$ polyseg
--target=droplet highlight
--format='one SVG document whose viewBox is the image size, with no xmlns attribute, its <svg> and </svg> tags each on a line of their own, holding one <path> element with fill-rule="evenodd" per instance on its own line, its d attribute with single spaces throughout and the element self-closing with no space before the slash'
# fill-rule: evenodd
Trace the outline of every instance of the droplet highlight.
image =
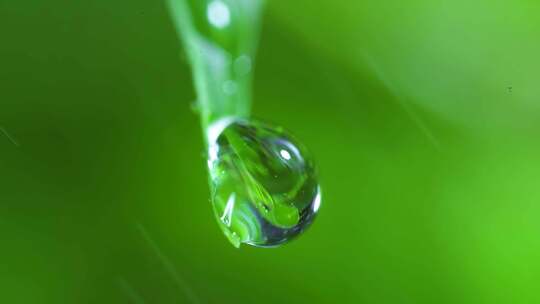
<svg viewBox="0 0 540 304">
<path fill-rule="evenodd" d="M 230 21 L 230 12 L 228 7 L 223 1 L 217 0 L 213 0 L 208 5 L 207 12 L 207 16 L 209 23 L 216 27 L 220 29 L 224 28 L 229 25 Z"/>
</svg>

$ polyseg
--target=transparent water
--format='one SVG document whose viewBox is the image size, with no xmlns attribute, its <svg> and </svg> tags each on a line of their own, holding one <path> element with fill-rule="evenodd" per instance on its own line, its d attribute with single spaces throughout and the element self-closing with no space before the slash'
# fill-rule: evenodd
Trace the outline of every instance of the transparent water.
<svg viewBox="0 0 540 304">
<path fill-rule="evenodd" d="M 237 248 L 241 243 L 264 247 L 276 246 L 290 240 L 304 231 L 312 222 L 320 205 L 320 191 L 315 164 L 304 146 L 281 128 L 249 120 L 228 119 L 217 122 L 214 127 L 218 129 L 209 146 L 209 167 L 213 206 L 218 221 L 225 234 Z"/>
</svg>

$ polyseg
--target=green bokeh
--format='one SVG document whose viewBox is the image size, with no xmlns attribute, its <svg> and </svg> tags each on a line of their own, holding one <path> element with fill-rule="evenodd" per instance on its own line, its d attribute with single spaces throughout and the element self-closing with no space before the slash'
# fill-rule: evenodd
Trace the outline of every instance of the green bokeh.
<svg viewBox="0 0 540 304">
<path fill-rule="evenodd" d="M 286 127 L 307 145 L 319 164 L 324 199 L 317 221 L 302 237 L 283 247 L 271 249 L 231 247 L 215 222 L 209 198 L 203 140 L 197 115 L 190 110 L 194 96 L 191 75 L 164 1 L 0 1 L 0 240 L 0 303 L 538 303 L 537 285 L 540 280 L 540 85 L 540 6 L 533 0 L 501 1 L 307 1 L 268 1 L 256 65 L 253 115 Z"/>
</svg>

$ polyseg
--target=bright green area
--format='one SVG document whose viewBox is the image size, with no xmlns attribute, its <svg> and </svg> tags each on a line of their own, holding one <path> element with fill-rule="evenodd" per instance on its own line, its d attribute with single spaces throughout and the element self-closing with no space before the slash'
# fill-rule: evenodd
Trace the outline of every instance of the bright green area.
<svg viewBox="0 0 540 304">
<path fill-rule="evenodd" d="M 199 0 L 195 1 L 185 0 L 165 0 L 168 5 L 171 20 L 175 27 L 192 72 L 197 101 L 193 104 L 200 116 L 205 137 L 209 136 L 207 132 L 210 124 L 221 118 L 233 116 L 246 118 L 250 116 L 253 75 L 253 68 L 262 19 L 263 0 Z"/>
<path fill-rule="evenodd" d="M 533 0 L 501 1 L 270 1 L 267 6 L 254 77 L 254 115 L 287 127 L 311 150 L 319 165 L 325 198 L 315 224 L 299 239 L 277 249 L 232 248 L 216 225 L 211 205 L 199 118 L 190 110 L 194 95 L 191 76 L 165 3 L 158 1 L 0 1 L 0 237 L 1 241 L 0 301 L 13 303 L 538 303 L 540 298 L 536 290 L 540 276 L 540 140 L 540 87 L 538 81 L 540 66 L 540 6 Z"/>
</svg>

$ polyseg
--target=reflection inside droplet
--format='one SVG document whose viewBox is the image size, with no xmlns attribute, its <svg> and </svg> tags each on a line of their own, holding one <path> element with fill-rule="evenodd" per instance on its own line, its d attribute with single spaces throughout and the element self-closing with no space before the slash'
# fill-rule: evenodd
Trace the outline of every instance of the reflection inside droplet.
<svg viewBox="0 0 540 304">
<path fill-rule="evenodd" d="M 213 189 L 213 199 L 214 210 L 219 223 L 225 234 L 234 245 L 238 246 L 242 243 L 266 247 L 279 245 L 288 241 L 301 233 L 311 224 L 320 205 L 320 192 L 315 165 L 305 148 L 282 129 L 249 120 L 228 120 L 226 125 L 220 121 L 216 122 L 217 130 L 222 130 L 219 135 L 208 136 L 216 139 L 209 142 L 209 164 L 211 184 Z"/>
<path fill-rule="evenodd" d="M 227 201 L 223 215 L 220 218 L 223 223 L 228 226 L 230 226 L 231 222 L 231 219 L 234 207 L 235 202 L 235 198 L 236 194 L 233 192 L 229 197 Z"/>
<path fill-rule="evenodd" d="M 317 194 L 314 200 L 313 205 L 313 210 L 314 212 L 318 212 L 319 207 L 320 209 L 321 202 L 321 198 L 320 187 L 317 192 Z"/>
<path fill-rule="evenodd" d="M 229 25 L 230 21 L 230 13 L 229 9 L 226 4 L 222 1 L 218 0 L 213 0 L 215 1 L 210 2 L 207 9 L 207 17 L 209 22 L 214 26 L 221 29 Z"/>
</svg>

